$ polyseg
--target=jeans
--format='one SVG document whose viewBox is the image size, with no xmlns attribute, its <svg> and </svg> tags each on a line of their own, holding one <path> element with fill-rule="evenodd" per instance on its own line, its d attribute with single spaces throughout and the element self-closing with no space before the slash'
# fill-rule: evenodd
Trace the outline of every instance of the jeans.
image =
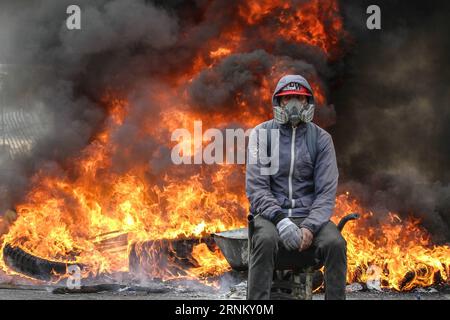
<svg viewBox="0 0 450 320">
<path fill-rule="evenodd" d="M 280 239 L 276 226 L 271 222 L 259 216 L 254 219 L 254 232 L 252 238 L 248 282 L 248 296 L 249 300 L 265 300 L 270 299 L 270 294 L 274 269 L 285 269 L 291 266 L 303 266 L 310 265 L 320 267 L 322 264 L 325 268 L 324 278 L 325 282 L 325 299 L 330 300 L 345 300 L 345 295 L 346 277 L 347 267 L 346 242 L 334 223 L 330 221 L 323 225 L 314 237 L 311 246 L 306 250 L 301 252 L 297 251 L 288 251 L 283 245 Z M 291 220 L 299 226 L 303 219 L 301 218 L 291 218 Z"/>
</svg>

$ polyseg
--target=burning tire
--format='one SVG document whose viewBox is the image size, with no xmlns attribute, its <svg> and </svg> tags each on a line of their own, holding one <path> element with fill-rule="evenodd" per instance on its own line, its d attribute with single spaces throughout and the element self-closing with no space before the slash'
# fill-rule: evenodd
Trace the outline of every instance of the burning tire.
<svg viewBox="0 0 450 320">
<path fill-rule="evenodd" d="M 6 265 L 17 272 L 39 280 L 50 281 L 57 275 L 65 275 L 67 268 L 70 264 L 52 261 L 38 257 L 26 252 L 19 247 L 14 247 L 7 243 L 3 250 L 3 258 Z"/>
<path fill-rule="evenodd" d="M 129 254 L 129 269 L 131 274 L 138 275 L 145 274 L 150 271 L 156 266 L 161 269 L 168 270 L 175 273 L 180 272 L 182 273 L 184 268 L 187 268 L 196 266 L 196 261 L 192 259 L 191 254 L 194 246 L 203 243 L 207 245 L 210 251 L 214 251 L 215 245 L 214 240 L 209 237 L 205 238 L 173 239 L 150 240 L 132 244 Z"/>
</svg>

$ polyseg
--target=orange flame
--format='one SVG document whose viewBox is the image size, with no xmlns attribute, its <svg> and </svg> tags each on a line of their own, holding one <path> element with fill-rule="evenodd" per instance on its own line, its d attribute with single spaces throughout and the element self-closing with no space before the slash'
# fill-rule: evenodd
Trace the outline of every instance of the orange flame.
<svg viewBox="0 0 450 320">
<path fill-rule="evenodd" d="M 408 290 L 418 286 L 430 286 L 436 282 L 438 276 L 442 282 L 448 281 L 450 273 L 450 247 L 446 245 L 440 246 L 432 245 L 429 234 L 420 226 L 420 221 L 411 217 L 403 221 L 397 214 L 391 212 L 382 224 L 370 225 L 373 220 L 373 213 L 365 210 L 347 193 L 337 197 L 336 206 L 336 215 L 332 218 L 336 223 L 339 218 L 350 212 L 359 212 L 363 216 L 357 221 L 348 223 L 343 231 L 343 235 L 347 242 L 348 266 L 347 280 L 351 282 L 355 281 L 364 282 L 378 277 L 381 287 L 399 290 Z"/>
</svg>

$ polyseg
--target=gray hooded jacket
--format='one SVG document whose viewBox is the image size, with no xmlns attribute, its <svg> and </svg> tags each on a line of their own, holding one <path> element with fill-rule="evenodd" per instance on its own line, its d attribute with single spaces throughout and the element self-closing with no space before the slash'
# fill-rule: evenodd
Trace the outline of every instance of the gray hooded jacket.
<svg viewBox="0 0 450 320">
<path fill-rule="evenodd" d="M 253 214 L 262 216 L 276 224 L 285 217 L 305 217 L 301 226 L 307 228 L 314 234 L 329 220 L 334 210 L 337 184 L 338 180 L 338 171 L 334 147 L 331 135 L 317 125 L 313 124 L 317 131 L 316 159 L 314 165 L 308 150 L 305 137 L 307 124 L 302 123 L 294 129 L 290 124 L 279 124 L 273 119 L 260 124 L 254 128 L 252 134 L 261 129 L 279 129 L 279 138 L 270 144 L 279 143 L 279 169 L 274 175 L 261 175 L 261 163 L 252 164 L 247 161 L 246 172 L 246 193 L 250 203 Z M 312 92 L 310 85 L 303 77 L 296 75 L 288 75 L 279 80 L 272 97 L 272 102 L 274 106 L 278 103 L 275 96 L 287 83 L 297 82 Z"/>
</svg>

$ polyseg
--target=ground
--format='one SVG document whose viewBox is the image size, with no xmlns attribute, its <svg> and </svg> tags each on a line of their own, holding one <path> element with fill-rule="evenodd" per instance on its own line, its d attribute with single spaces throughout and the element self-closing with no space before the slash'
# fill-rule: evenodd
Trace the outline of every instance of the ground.
<svg viewBox="0 0 450 320">
<path fill-rule="evenodd" d="M 66 278 L 57 284 L 49 284 L 20 276 L 8 275 L 0 270 L 0 300 L 117 300 L 204 300 L 244 300 L 246 293 L 246 273 L 233 271 L 225 273 L 215 278 L 209 278 L 208 283 L 215 281 L 216 286 L 206 285 L 200 281 L 179 278 L 168 281 L 153 279 L 130 277 L 130 273 L 117 273 L 112 275 L 100 277 L 85 283 L 81 282 L 83 294 L 78 291 L 69 291 Z M 450 300 L 450 285 L 442 285 L 431 288 L 417 288 L 408 292 L 396 292 L 383 289 L 383 291 L 369 290 L 365 286 L 356 283 L 347 286 L 347 299 L 352 300 Z M 313 300 L 324 300 L 324 294 L 320 292 L 313 295 Z"/>
<path fill-rule="evenodd" d="M 53 293 L 54 287 L 38 286 L 21 286 L 4 284 L 0 286 L 0 299 L 3 300 L 104 300 L 168 300 L 176 299 L 185 300 L 196 300 L 198 299 L 207 300 L 211 299 L 222 300 L 230 299 L 230 292 L 218 292 L 203 290 L 181 288 L 168 290 L 156 290 L 152 288 L 145 290 L 147 288 L 125 288 L 121 290 L 112 292 L 107 291 L 96 293 L 73 293 L 59 294 Z M 363 291 L 347 293 L 347 300 L 450 300 L 450 291 L 446 290 L 442 291 L 419 289 L 411 292 L 377 292 Z M 238 294 L 234 295 L 235 299 L 244 299 L 245 291 L 241 290 Z M 324 300 L 324 295 L 320 293 L 313 296 L 313 300 Z"/>
</svg>

